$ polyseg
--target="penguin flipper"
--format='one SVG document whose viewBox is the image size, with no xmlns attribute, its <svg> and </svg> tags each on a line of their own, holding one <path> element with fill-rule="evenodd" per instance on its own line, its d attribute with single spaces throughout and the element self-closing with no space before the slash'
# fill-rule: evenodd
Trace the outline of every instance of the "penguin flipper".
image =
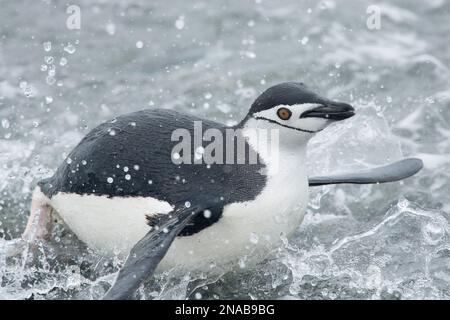
<svg viewBox="0 0 450 320">
<path fill-rule="evenodd" d="M 143 281 L 152 275 L 156 268 L 167 252 L 171 244 L 175 238 L 192 219 L 197 214 L 204 211 L 206 207 L 196 206 L 193 205 L 188 208 L 184 206 L 175 210 L 168 214 L 166 221 L 161 221 L 157 228 L 152 228 L 131 250 L 123 267 L 119 272 L 115 282 L 102 299 L 106 300 L 116 300 L 129 299 Z"/>
<path fill-rule="evenodd" d="M 349 173 L 345 173 L 329 176 L 309 177 L 309 186 L 318 186 L 332 184 L 342 184 L 346 183 L 355 184 L 370 184 L 392 182 L 407 178 L 415 174 L 422 169 L 423 165 L 422 159 L 414 158 L 408 158 L 386 165 Z"/>
</svg>

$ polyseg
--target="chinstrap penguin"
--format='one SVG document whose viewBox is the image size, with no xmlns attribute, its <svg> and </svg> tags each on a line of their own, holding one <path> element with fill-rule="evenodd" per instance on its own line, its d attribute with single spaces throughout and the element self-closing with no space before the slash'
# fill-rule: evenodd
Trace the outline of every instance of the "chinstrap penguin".
<svg viewBox="0 0 450 320">
<path fill-rule="evenodd" d="M 253 163 L 175 163 L 173 150 L 178 141 L 173 141 L 172 133 L 179 128 L 194 134 L 195 121 L 201 121 L 204 130 L 214 129 L 226 136 L 227 127 L 223 124 L 168 110 L 159 109 L 138 111 L 117 117 L 96 127 L 83 138 L 51 177 L 40 181 L 33 194 L 31 213 L 24 238 L 31 241 L 45 236 L 51 222 L 51 213 L 56 213 L 73 232 L 90 247 L 107 254 L 119 254 L 128 257 L 114 284 L 105 297 L 109 299 L 128 299 L 143 281 L 151 275 L 157 267 L 162 270 L 176 266 L 190 270 L 201 269 L 213 264 L 224 264 L 248 257 L 255 261 L 261 260 L 270 250 L 279 246 L 282 236 L 289 237 L 301 224 L 308 201 L 308 186 L 344 183 L 379 183 L 395 181 L 411 176 L 421 169 L 423 163 L 418 159 L 407 159 L 382 167 L 356 172 L 323 177 L 308 177 L 305 167 L 307 140 L 331 123 L 352 117 L 356 111 L 349 104 L 328 100 L 311 91 L 302 83 L 288 82 L 276 85 L 263 92 L 253 103 L 246 117 L 233 128 L 237 132 L 233 140 L 221 143 L 220 148 L 227 149 L 240 138 L 244 140 L 246 153 L 256 155 L 257 161 Z M 277 159 L 261 147 L 252 133 L 256 130 L 277 130 L 278 140 Z"/>
</svg>

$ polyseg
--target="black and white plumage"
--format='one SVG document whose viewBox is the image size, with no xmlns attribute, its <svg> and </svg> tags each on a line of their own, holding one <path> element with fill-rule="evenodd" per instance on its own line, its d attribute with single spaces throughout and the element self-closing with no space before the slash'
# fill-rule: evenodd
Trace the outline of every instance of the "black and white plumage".
<svg viewBox="0 0 450 320">
<path fill-rule="evenodd" d="M 102 124 L 88 133 L 57 170 L 54 176 L 38 183 L 43 193 L 50 198 L 59 193 L 83 195 L 104 196 L 111 198 L 150 198 L 169 203 L 173 207 L 183 206 L 186 202 L 199 203 L 208 202 L 211 206 L 212 217 L 206 218 L 201 215 L 197 216 L 192 223 L 183 230 L 182 234 L 191 234 L 199 231 L 220 218 L 223 206 L 229 203 L 249 201 L 253 199 L 264 187 L 267 178 L 259 173 L 264 167 L 264 163 L 250 164 L 222 165 L 218 164 L 206 165 L 183 164 L 177 165 L 172 162 L 172 150 L 179 141 L 171 141 L 171 135 L 173 131 L 181 128 L 189 131 L 194 137 L 194 121 L 202 121 L 203 131 L 210 128 L 225 129 L 222 124 L 186 115 L 171 110 L 158 109 L 154 110 L 144 110 L 124 115 Z M 153 213 L 149 209 L 148 216 Z"/>
<path fill-rule="evenodd" d="M 280 235 L 288 236 L 297 229 L 301 222 L 308 202 L 308 180 L 305 168 L 306 146 L 309 139 L 332 122 L 349 118 L 354 114 L 354 109 L 348 104 L 330 101 L 310 91 L 301 83 L 288 82 L 271 87 L 258 97 L 241 123 L 235 127 L 245 139 L 247 153 L 256 155 L 257 163 L 231 164 L 174 164 L 173 159 L 173 148 L 179 142 L 170 140 L 172 133 L 181 127 L 194 135 L 194 121 L 202 121 L 203 130 L 214 128 L 225 134 L 226 127 L 222 124 L 167 110 L 144 110 L 120 116 L 93 129 L 72 151 L 53 176 L 40 182 L 34 193 L 31 214 L 25 237 L 43 236 L 51 207 L 78 236 L 91 247 L 106 253 L 131 254 L 106 299 L 128 298 L 143 280 L 153 273 L 156 268 L 182 267 L 188 270 L 203 269 L 244 258 L 257 261 L 280 243 Z M 420 159 L 407 159 L 402 163 L 384 168 L 337 176 L 312 178 L 309 185 L 317 185 L 336 183 L 373 183 L 394 181 L 415 174 L 422 166 Z M 250 131 L 262 129 L 279 133 L 278 159 L 260 146 Z M 236 143 L 235 139 L 220 145 L 225 150 Z"/>
</svg>

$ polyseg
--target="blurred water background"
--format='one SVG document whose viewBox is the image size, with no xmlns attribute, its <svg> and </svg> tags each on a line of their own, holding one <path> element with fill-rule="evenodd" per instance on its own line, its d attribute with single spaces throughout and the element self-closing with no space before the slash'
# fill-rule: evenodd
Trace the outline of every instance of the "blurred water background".
<svg viewBox="0 0 450 320">
<path fill-rule="evenodd" d="M 312 174 L 355 169 L 390 162 L 406 156 L 418 156 L 424 160 L 425 168 L 419 175 L 401 182 L 385 185 L 321 187 L 313 190 L 305 221 L 294 236 L 268 260 L 255 268 L 246 268 L 243 262 L 238 269 L 213 279 L 205 275 L 187 275 L 183 278 L 162 274 L 140 293 L 140 298 L 349 299 L 450 299 L 450 125 L 450 1 L 441 0 L 355 1 L 314 1 L 236 0 L 224 2 L 202 1 L 74 1 L 70 3 L 81 7 L 81 30 L 71 30 L 66 27 L 67 3 L 58 1 L 12 1 L 0 0 L 0 299 L 88 299 L 101 297 L 113 279 L 120 261 L 106 259 L 89 250 L 63 227 L 56 228 L 49 243 L 39 245 L 35 257 L 26 252 L 8 259 L 8 252 L 23 230 L 29 211 L 30 195 L 36 181 L 49 175 L 85 134 L 96 125 L 117 115 L 145 108 L 164 107 L 232 124 L 242 119 L 256 95 L 269 86 L 284 81 L 302 81 L 328 97 L 350 102 L 357 108 L 358 116 L 323 131 L 310 142 L 308 166 Z M 377 5 L 381 13 L 381 29 L 367 28 L 367 7 Z"/>
</svg>

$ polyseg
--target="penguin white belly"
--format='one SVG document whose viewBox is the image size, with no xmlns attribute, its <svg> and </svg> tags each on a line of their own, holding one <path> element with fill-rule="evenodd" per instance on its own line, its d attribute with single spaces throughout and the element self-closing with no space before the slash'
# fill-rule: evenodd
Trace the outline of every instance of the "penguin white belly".
<svg viewBox="0 0 450 320">
<path fill-rule="evenodd" d="M 198 269 L 203 270 L 211 265 L 220 265 L 240 259 L 248 264 L 259 261 L 272 249 L 280 244 L 282 235 L 288 236 L 297 229 L 301 222 L 308 202 L 308 186 L 305 174 L 305 179 L 276 179 L 271 181 L 253 201 L 229 204 L 224 207 L 222 216 L 217 222 L 195 234 L 176 238 L 157 269 L 162 270 L 176 266 L 192 270 Z M 157 213 L 168 213 L 173 209 L 169 203 L 152 198 L 114 197 L 59 193 L 51 198 L 51 204 L 71 230 L 90 247 L 106 254 L 127 255 L 131 249 L 148 231 L 149 227 L 146 223 L 146 215 Z"/>
<path fill-rule="evenodd" d="M 59 193 L 51 198 L 51 205 L 57 212 L 64 222 L 78 237 L 90 247 L 106 254 L 127 255 L 136 242 L 140 240 L 150 229 L 146 222 L 146 215 L 150 215 L 154 213 L 169 213 L 172 209 L 169 203 L 154 198 L 146 197 L 120 197 L 108 198 L 107 196 L 87 195 L 83 195 L 64 193 Z"/>
<path fill-rule="evenodd" d="M 280 198 L 269 197 L 269 192 L 260 194 L 253 202 L 235 203 L 225 206 L 222 216 L 219 221 L 197 233 L 186 237 L 177 237 L 159 266 L 158 269 L 167 269 L 175 266 L 184 267 L 188 270 L 200 269 L 205 271 L 215 267 L 222 267 L 228 263 L 239 260 L 241 264 L 250 265 L 262 260 L 273 249 L 279 246 L 283 236 L 289 237 L 301 224 L 308 201 L 308 190 L 307 186 L 300 192 L 298 183 L 295 190 L 288 191 Z"/>
</svg>

